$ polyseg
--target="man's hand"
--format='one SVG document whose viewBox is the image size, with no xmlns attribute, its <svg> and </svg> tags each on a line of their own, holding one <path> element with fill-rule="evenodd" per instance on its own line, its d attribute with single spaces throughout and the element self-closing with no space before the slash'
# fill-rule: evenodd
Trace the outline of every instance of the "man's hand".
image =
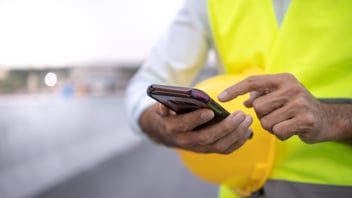
<svg viewBox="0 0 352 198">
<path fill-rule="evenodd" d="M 307 89 L 292 75 L 287 73 L 282 74 L 268 75 L 252 76 L 226 89 L 218 96 L 219 100 L 225 102 L 233 99 L 240 95 L 250 92 L 252 96 L 244 103 L 248 107 L 253 107 L 261 123 L 262 127 L 274 134 L 281 140 L 287 139 L 294 135 L 298 135 L 305 143 L 313 143 L 325 141 L 340 141 L 349 140 L 352 136 L 351 132 L 352 126 L 352 105 L 340 105 L 323 103 L 313 97 Z"/>
<path fill-rule="evenodd" d="M 215 116 L 211 109 L 201 109 L 193 112 L 182 114 L 176 114 L 160 103 L 155 103 L 143 112 L 140 118 L 140 124 L 142 129 L 150 138 L 159 143 L 172 147 L 180 148 L 196 152 L 207 153 L 219 153 L 226 154 L 230 153 L 243 145 L 251 134 L 249 127 L 252 122 L 252 117 L 239 111 L 233 113 L 219 123 L 203 128 L 195 130 L 196 127 L 209 121 Z"/>
</svg>

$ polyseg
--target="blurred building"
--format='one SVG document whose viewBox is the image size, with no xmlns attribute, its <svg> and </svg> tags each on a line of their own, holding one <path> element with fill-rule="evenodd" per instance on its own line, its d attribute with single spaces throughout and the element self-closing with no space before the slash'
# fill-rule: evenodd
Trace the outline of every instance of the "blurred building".
<svg viewBox="0 0 352 198">
<path fill-rule="evenodd" d="M 0 94 L 31 94 L 54 93 L 59 93 L 69 95 L 93 95 L 110 94 L 122 91 L 125 87 L 127 82 L 136 70 L 138 64 L 132 65 L 127 64 L 124 66 L 96 66 L 74 67 L 68 67 L 44 69 L 20 69 L 0 70 Z M 54 74 L 57 78 L 53 85 L 46 84 L 46 75 L 50 73 Z"/>
<path fill-rule="evenodd" d="M 1 68 L 0 69 L 0 80 L 2 80 L 6 78 L 7 74 L 7 69 Z"/>
</svg>

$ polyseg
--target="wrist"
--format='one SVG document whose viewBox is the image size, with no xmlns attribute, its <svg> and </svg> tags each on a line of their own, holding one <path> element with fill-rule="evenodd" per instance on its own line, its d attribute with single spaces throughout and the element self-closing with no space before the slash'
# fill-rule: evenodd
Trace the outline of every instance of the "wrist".
<svg viewBox="0 0 352 198">
<path fill-rule="evenodd" d="M 327 141 L 336 141 L 351 144 L 352 142 L 352 104 L 346 103 L 326 103 L 322 105 L 325 105 L 327 110 L 325 115 L 327 119 L 326 119 L 324 131 L 325 131 L 327 137 Z"/>
</svg>

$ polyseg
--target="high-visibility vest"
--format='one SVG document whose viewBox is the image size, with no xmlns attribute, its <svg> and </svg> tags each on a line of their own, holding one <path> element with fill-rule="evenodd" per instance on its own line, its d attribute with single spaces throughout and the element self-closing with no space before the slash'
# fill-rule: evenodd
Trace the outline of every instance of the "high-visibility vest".
<svg viewBox="0 0 352 198">
<path fill-rule="evenodd" d="M 215 40 L 216 49 L 218 52 L 227 72 L 232 73 L 240 72 L 254 66 L 259 67 L 267 73 L 275 73 L 288 72 L 294 74 L 299 81 L 317 98 L 327 98 L 352 97 L 352 21 L 352 1 L 342 0 L 293 0 L 279 29 L 274 12 L 272 0 L 208 0 L 208 10 L 212 33 Z M 297 137 L 293 137 L 288 140 L 278 142 L 277 153 L 269 178 L 272 179 L 308 183 L 333 185 L 352 186 L 352 146 L 335 142 L 328 142 L 313 144 L 306 144 Z"/>
</svg>

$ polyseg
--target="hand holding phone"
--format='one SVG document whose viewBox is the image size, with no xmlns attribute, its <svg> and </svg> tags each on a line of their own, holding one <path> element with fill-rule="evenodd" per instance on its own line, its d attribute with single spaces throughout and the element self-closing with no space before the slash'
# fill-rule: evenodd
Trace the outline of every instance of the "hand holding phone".
<svg viewBox="0 0 352 198">
<path fill-rule="evenodd" d="M 148 95 L 157 101 L 163 104 L 178 114 L 191 112 L 201 108 L 207 108 L 213 110 L 215 116 L 212 120 L 196 128 L 200 128 L 211 125 L 220 121 L 227 117 L 227 116 L 231 114 L 227 111 L 219 104 L 210 97 L 203 91 L 195 88 L 164 85 L 153 84 L 148 87 L 147 92 Z"/>
</svg>

